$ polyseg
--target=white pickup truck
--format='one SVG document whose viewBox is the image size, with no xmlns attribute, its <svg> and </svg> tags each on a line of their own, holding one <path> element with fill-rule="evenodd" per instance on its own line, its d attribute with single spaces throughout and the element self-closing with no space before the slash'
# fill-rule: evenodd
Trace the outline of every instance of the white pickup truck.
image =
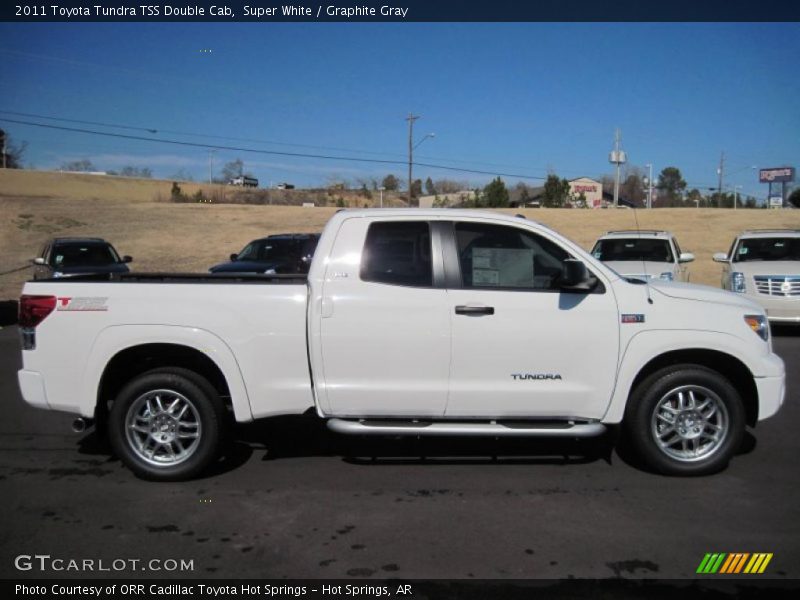
<svg viewBox="0 0 800 600">
<path fill-rule="evenodd" d="M 590 437 L 619 424 L 640 458 L 652 469 L 669 474 L 707 474 L 726 467 L 746 428 L 777 413 L 785 394 L 784 363 L 772 352 L 768 320 L 760 306 L 732 292 L 673 282 L 627 280 L 551 229 L 521 217 L 476 211 L 406 210 L 339 211 L 326 225 L 307 276 L 222 276 L 151 274 L 97 275 L 26 283 L 19 307 L 24 366 L 17 375 L 24 399 L 33 406 L 79 414 L 77 426 L 94 423 L 107 429 L 114 451 L 140 477 L 163 480 L 193 477 L 219 457 L 225 431 L 234 418 L 238 422 L 315 410 L 331 430 L 344 434 Z"/>
</svg>

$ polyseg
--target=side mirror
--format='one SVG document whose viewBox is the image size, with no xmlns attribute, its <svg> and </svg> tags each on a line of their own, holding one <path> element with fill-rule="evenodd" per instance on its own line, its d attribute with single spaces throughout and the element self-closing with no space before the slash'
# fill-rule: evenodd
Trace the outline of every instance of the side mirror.
<svg viewBox="0 0 800 600">
<path fill-rule="evenodd" d="M 680 254 L 679 259 L 679 263 L 685 263 L 692 262 L 696 259 L 693 253 L 685 252 Z"/>
<path fill-rule="evenodd" d="M 562 290 L 569 291 L 589 291 L 594 287 L 596 280 L 589 276 L 588 272 L 584 263 L 577 259 L 565 259 L 562 263 L 562 268 L 561 275 L 559 279 L 559 285 Z"/>
<path fill-rule="evenodd" d="M 728 257 L 726 253 L 715 253 L 712 258 L 714 262 L 723 263 L 729 262 L 728 261 Z"/>
<path fill-rule="evenodd" d="M 129 255 L 125 255 L 124 257 L 123 255 L 122 262 L 125 263 L 129 263 L 133 261 L 133 258 Z"/>
<path fill-rule="evenodd" d="M 46 264 L 44 258 L 40 257 L 36 257 L 38 258 L 34 258 L 32 262 L 36 265 L 44 265 Z"/>
<path fill-rule="evenodd" d="M 230 261 L 236 261 L 238 256 L 238 254 L 236 253 L 232 253 L 229 258 L 230 258 Z"/>
</svg>

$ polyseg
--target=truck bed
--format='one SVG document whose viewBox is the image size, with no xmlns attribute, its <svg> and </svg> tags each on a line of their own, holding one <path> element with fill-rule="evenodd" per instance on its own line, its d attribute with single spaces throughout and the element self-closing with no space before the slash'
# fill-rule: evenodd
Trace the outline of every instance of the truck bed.
<svg viewBox="0 0 800 600">
<path fill-rule="evenodd" d="M 90 416 L 97 401 L 97 382 L 102 381 L 103 369 L 116 355 L 134 345 L 196 349 L 238 380 L 238 384 L 230 387 L 237 419 L 245 420 L 273 414 L 301 413 L 313 405 L 306 345 L 306 314 L 308 289 L 306 276 L 184 273 L 131 273 L 115 275 L 102 274 L 39 280 L 26 284 L 24 294 L 54 296 L 58 299 L 56 309 L 36 328 L 37 349 L 25 353 L 25 369 L 39 373 L 47 382 L 46 401 L 50 408 Z"/>
<path fill-rule="evenodd" d="M 37 283 L 53 282 L 64 283 L 85 283 L 89 282 L 102 283 L 152 283 L 227 284 L 245 283 L 252 284 L 305 284 L 307 280 L 307 275 L 287 274 L 223 273 L 216 274 L 204 273 L 154 272 L 132 272 L 130 273 L 111 273 L 89 274 L 57 278 L 39 279 Z"/>
</svg>

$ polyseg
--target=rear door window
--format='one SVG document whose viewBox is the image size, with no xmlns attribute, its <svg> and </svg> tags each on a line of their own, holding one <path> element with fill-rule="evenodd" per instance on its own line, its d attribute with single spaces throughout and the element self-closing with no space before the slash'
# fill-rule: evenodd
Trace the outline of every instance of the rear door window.
<svg viewBox="0 0 800 600">
<path fill-rule="evenodd" d="M 419 287 L 433 287 L 433 273 L 431 255 L 431 237 L 429 223 L 421 221 L 388 221 L 372 223 L 369 227 L 362 256 L 361 279 L 365 281 L 395 285 Z"/>
</svg>

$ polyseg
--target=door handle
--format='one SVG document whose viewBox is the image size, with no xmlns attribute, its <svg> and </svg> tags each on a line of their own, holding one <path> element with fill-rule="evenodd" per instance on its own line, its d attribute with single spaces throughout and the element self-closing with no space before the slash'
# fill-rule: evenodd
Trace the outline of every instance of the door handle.
<svg viewBox="0 0 800 600">
<path fill-rule="evenodd" d="M 474 316 L 494 315 L 494 307 L 486 306 L 479 306 L 459 305 L 455 307 L 455 313 L 459 315 Z"/>
</svg>

